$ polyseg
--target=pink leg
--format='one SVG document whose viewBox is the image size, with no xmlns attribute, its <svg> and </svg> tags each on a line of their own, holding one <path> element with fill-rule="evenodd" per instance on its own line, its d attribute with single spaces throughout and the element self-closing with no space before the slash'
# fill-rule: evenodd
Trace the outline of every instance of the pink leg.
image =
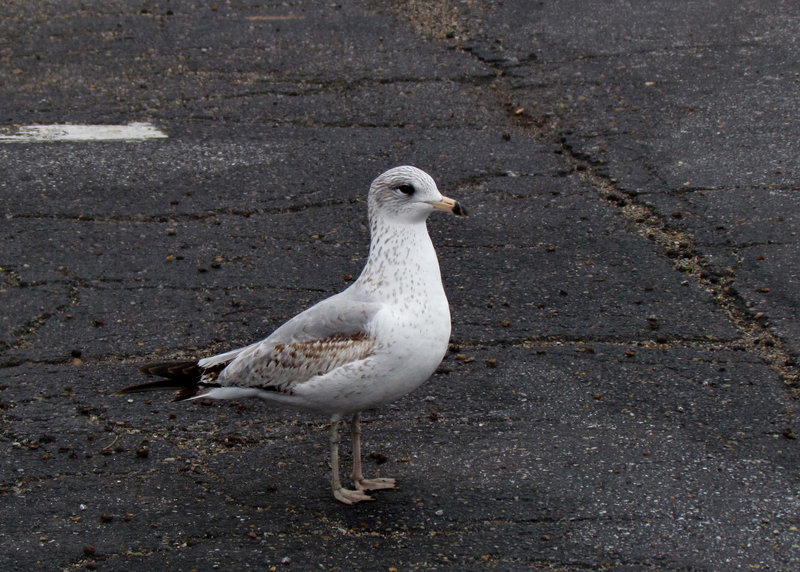
<svg viewBox="0 0 800 572">
<path fill-rule="evenodd" d="M 331 467 L 331 484 L 334 496 L 338 500 L 343 503 L 350 505 L 361 501 L 372 500 L 374 499 L 367 495 L 360 490 L 353 490 L 344 488 L 341 483 L 339 473 L 339 459 L 338 450 L 340 442 L 339 427 L 341 421 L 340 417 L 337 415 L 332 418 L 331 424 L 330 443 Z"/>
<path fill-rule="evenodd" d="M 353 456 L 353 471 L 350 477 L 357 490 L 369 490 L 390 489 L 395 488 L 396 479 L 388 478 L 384 478 L 366 479 L 363 477 L 361 460 L 361 445 L 360 441 L 361 431 L 360 413 L 354 413 L 351 424 L 352 452 Z"/>
</svg>

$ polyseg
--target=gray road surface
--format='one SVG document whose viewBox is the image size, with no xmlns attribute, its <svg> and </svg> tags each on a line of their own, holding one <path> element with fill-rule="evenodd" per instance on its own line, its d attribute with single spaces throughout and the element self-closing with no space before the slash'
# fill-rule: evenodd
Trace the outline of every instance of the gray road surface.
<svg viewBox="0 0 800 572">
<path fill-rule="evenodd" d="M 151 122 L 169 137 L 139 142 L 0 143 L 0 192 L 4 215 L 0 240 L 0 479 L 0 567 L 4 570 L 309 570 L 795 570 L 800 564 L 799 305 L 800 153 L 800 7 L 794 2 L 528 1 L 119 2 L 10 2 L 0 23 L 0 135 L 29 124 Z M 438 215 L 429 221 L 454 315 L 451 351 L 428 385 L 395 404 L 366 414 L 364 438 L 368 472 L 397 477 L 400 487 L 352 508 L 336 503 L 329 493 L 325 420 L 252 402 L 171 404 L 166 395 L 111 397 L 113 390 L 142 380 L 135 367 L 144 360 L 208 354 L 259 339 L 306 306 L 343 288 L 358 274 L 367 252 L 365 191 L 374 176 L 400 163 L 429 170 L 445 194 L 461 200 L 473 215 L 465 221 Z"/>
</svg>

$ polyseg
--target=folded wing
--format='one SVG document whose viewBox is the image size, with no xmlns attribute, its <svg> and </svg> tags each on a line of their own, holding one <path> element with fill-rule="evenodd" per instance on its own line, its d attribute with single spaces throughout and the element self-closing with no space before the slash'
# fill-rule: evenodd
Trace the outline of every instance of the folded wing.
<svg viewBox="0 0 800 572">
<path fill-rule="evenodd" d="M 369 302 L 347 299 L 346 292 L 325 300 L 303 312 L 287 322 L 266 339 L 236 352 L 231 361 L 231 352 L 199 361 L 200 366 L 211 370 L 227 361 L 228 365 L 208 381 L 224 386 L 239 386 L 256 388 L 269 391 L 289 392 L 292 386 L 319 375 L 323 375 L 342 365 L 369 357 L 375 346 L 375 340 L 371 332 L 370 324 L 375 314 L 381 309 L 381 305 Z"/>
</svg>

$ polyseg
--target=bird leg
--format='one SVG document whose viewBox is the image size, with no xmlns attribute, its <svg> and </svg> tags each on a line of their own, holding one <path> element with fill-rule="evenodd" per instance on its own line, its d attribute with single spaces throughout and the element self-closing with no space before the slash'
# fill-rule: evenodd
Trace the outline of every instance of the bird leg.
<svg viewBox="0 0 800 572">
<path fill-rule="evenodd" d="M 341 422 L 341 418 L 336 414 L 332 419 L 331 423 L 330 442 L 331 470 L 331 484 L 334 496 L 338 500 L 343 503 L 350 505 L 361 501 L 374 500 L 373 498 L 367 495 L 361 490 L 353 490 L 344 488 L 341 483 L 339 472 L 339 458 L 338 451 L 341 440 L 339 434 L 339 426 Z"/>
<path fill-rule="evenodd" d="M 350 477 L 356 488 L 361 491 L 368 490 L 391 489 L 395 487 L 395 479 L 389 478 L 385 478 L 365 479 L 362 472 L 361 455 L 361 441 L 360 443 L 361 430 L 360 413 L 355 413 L 352 418 L 351 425 L 352 452 L 353 458 L 353 471 Z"/>
</svg>

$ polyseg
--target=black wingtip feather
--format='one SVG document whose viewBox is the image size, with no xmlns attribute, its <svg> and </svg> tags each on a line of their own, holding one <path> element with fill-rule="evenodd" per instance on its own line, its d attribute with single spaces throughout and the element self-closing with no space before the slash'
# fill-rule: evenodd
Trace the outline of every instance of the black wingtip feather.
<svg viewBox="0 0 800 572">
<path fill-rule="evenodd" d="M 140 366 L 140 371 L 146 374 L 183 382 L 199 382 L 202 375 L 202 371 L 197 361 L 168 361 L 166 362 L 158 362 L 148 363 Z"/>
<path fill-rule="evenodd" d="M 203 371 L 196 361 L 169 361 L 167 362 L 155 362 L 142 365 L 139 369 L 144 373 L 165 378 L 156 381 L 130 386 L 117 391 L 113 395 L 126 395 L 150 391 L 167 390 L 178 390 L 174 401 L 186 400 L 197 395 L 201 388 L 200 384 Z"/>
<path fill-rule="evenodd" d="M 122 389 L 115 392 L 114 395 L 125 395 L 152 391 L 165 390 L 176 390 L 185 388 L 186 386 L 171 379 L 164 379 L 160 380 L 131 386 Z"/>
</svg>

